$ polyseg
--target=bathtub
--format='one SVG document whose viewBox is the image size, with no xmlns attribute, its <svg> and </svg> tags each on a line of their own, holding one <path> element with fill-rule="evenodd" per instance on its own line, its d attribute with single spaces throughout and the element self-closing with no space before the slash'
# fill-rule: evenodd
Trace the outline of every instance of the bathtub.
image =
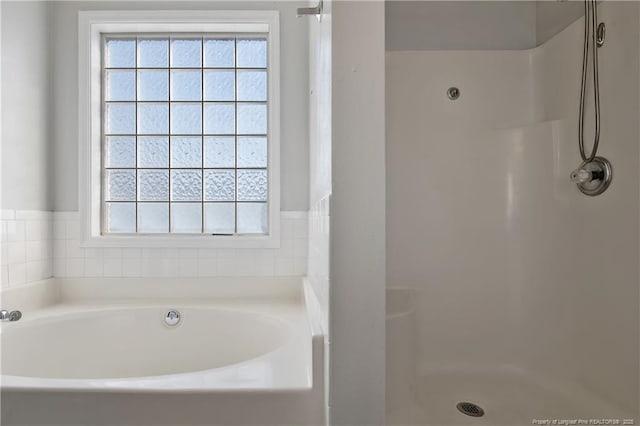
<svg viewBox="0 0 640 426">
<path fill-rule="evenodd" d="M 50 280 L 30 286 L 31 295 L 25 295 L 25 288 L 3 293 L 3 305 L 23 310 L 23 319 L 13 323 L 3 322 L 0 332 L 2 344 L 1 357 L 2 424 L 55 425 L 243 425 L 320 424 L 324 421 L 322 333 L 308 309 L 310 293 L 299 279 L 234 279 L 185 280 L 103 279 Z M 165 318 L 170 310 L 180 312 L 177 325 L 168 325 Z"/>
</svg>

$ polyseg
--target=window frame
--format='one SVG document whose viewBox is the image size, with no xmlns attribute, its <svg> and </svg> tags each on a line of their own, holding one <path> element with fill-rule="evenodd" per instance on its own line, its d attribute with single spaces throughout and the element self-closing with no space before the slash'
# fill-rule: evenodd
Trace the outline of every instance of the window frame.
<svg viewBox="0 0 640 426">
<path fill-rule="evenodd" d="M 79 103 L 79 190 L 80 212 L 83 223 L 83 247 L 192 247 L 215 248 L 278 248 L 280 244 L 280 73 L 279 40 L 279 12 L 270 10 L 260 11 L 239 11 L 184 10 L 176 11 L 79 11 Z M 112 34 L 175 33 L 249 33 L 266 34 L 268 57 L 268 100 L 267 104 L 268 126 L 268 234 L 229 235 L 189 234 L 102 234 L 102 42 L 105 33 Z"/>
</svg>

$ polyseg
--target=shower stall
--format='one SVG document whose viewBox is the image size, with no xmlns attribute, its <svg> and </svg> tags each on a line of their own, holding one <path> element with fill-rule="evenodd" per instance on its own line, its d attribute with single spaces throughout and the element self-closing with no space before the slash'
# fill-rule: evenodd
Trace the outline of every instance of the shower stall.
<svg viewBox="0 0 640 426">
<path fill-rule="evenodd" d="M 584 98 L 584 150 L 589 161 L 596 132 L 593 62 L 594 49 L 599 57 L 600 140 L 597 155 L 609 160 L 614 174 L 607 189 L 598 195 L 582 193 L 576 184 L 582 169 L 572 173 L 582 161 L 579 148 L 580 97 L 585 29 L 584 2 L 390 2 L 386 9 L 387 53 L 386 59 L 387 383 L 387 424 L 456 425 L 595 424 L 639 424 L 639 339 L 640 335 L 639 248 L 640 195 L 639 106 L 640 8 L 638 2 L 598 2 L 598 21 L 607 25 L 602 48 L 591 37 Z M 583 177 L 603 179 L 599 172 Z"/>
</svg>

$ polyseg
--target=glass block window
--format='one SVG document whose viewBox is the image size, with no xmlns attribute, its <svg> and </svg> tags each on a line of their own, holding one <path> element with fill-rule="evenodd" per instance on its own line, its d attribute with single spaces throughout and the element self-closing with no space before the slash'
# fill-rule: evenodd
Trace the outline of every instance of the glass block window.
<svg viewBox="0 0 640 426">
<path fill-rule="evenodd" d="M 103 36 L 103 170 L 102 177 L 103 233 L 176 234 L 268 234 L 269 171 L 268 166 L 268 72 L 266 36 L 246 35 L 186 34 L 119 36 Z"/>
</svg>

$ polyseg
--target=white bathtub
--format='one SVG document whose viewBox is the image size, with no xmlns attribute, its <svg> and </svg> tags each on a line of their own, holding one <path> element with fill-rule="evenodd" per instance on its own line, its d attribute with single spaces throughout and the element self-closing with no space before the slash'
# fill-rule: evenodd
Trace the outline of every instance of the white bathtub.
<svg viewBox="0 0 640 426">
<path fill-rule="evenodd" d="M 39 291 L 46 293 L 40 306 L 22 308 L 19 297 L 4 297 L 3 306 L 23 310 L 23 319 L 14 323 L 1 323 L 2 424 L 80 425 L 105 424 L 113 425 L 286 424 L 320 424 L 323 420 L 322 335 L 310 318 L 300 280 L 269 280 L 259 283 L 244 279 L 184 282 L 131 280 L 85 280 L 39 282 Z M 180 323 L 172 328 L 163 321 L 168 310 L 178 310 L 181 315 Z"/>
</svg>

